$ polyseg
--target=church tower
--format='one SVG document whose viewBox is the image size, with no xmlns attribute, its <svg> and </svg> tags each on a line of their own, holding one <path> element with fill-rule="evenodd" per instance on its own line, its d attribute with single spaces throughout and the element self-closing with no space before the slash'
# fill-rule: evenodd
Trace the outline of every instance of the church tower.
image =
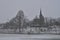
<svg viewBox="0 0 60 40">
<path fill-rule="evenodd" d="M 39 21 L 39 24 L 40 26 L 44 26 L 44 16 L 42 14 L 42 10 L 40 9 Z"/>
</svg>

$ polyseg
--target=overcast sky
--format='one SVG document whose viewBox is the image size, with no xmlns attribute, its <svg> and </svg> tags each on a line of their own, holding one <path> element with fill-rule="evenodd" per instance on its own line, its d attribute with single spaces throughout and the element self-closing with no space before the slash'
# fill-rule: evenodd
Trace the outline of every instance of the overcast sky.
<svg viewBox="0 0 60 40">
<path fill-rule="evenodd" d="M 55 18 L 60 17 L 60 0 L 0 0 L 0 23 L 2 23 L 8 21 L 14 17 L 15 17 L 17 13 L 19 10 L 23 10 L 26 17 L 31 20 L 32 19 L 37 15 L 39 15 L 40 9 L 41 8 L 42 9 L 42 13 L 44 16 L 45 17 L 51 17 Z"/>
</svg>

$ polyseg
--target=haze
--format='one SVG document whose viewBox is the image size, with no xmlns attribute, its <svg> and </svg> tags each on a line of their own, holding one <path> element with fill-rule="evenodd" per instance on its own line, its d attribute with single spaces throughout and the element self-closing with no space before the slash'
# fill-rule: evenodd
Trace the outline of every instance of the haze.
<svg viewBox="0 0 60 40">
<path fill-rule="evenodd" d="M 16 15 L 19 10 L 23 10 L 24 13 L 27 18 L 31 20 L 37 15 L 38 17 L 40 10 L 41 7 L 42 13 L 44 16 L 45 17 L 49 17 L 56 18 L 60 17 L 60 0 L 0 0 L 0 23 L 2 23 L 6 22 L 10 20 L 14 17 L 16 16 Z"/>
</svg>

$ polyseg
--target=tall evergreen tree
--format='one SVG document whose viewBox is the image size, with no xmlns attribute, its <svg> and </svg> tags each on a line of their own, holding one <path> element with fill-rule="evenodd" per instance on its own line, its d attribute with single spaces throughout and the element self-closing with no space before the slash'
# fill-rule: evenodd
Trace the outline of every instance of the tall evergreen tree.
<svg viewBox="0 0 60 40">
<path fill-rule="evenodd" d="M 19 32 L 20 32 L 23 26 L 24 18 L 24 12 L 21 10 L 19 10 L 17 16 L 16 15 L 18 22 Z"/>
</svg>

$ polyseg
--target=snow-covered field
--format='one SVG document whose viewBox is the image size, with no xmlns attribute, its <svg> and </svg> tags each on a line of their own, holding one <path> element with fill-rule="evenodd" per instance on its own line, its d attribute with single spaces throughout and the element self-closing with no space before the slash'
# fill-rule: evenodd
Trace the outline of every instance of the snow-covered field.
<svg viewBox="0 0 60 40">
<path fill-rule="evenodd" d="M 0 34 L 0 40 L 60 40 L 60 35 L 48 35 L 50 34 L 42 35 L 29 35 L 25 34 L 27 35 L 21 34 L 23 35 L 19 34 Z"/>
</svg>

